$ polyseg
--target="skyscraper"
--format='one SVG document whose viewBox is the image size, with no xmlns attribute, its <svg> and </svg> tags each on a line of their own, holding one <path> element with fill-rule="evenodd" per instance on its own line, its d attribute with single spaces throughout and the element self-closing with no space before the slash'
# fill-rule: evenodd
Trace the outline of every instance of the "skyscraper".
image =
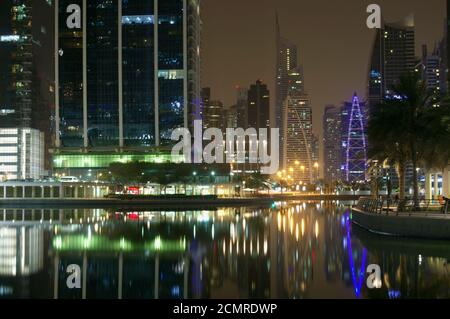
<svg viewBox="0 0 450 319">
<path fill-rule="evenodd" d="M 224 123 L 224 107 L 222 102 L 217 100 L 211 100 L 211 92 L 210 88 L 204 88 L 201 90 L 202 100 L 202 105 L 203 105 L 202 109 L 203 129 L 206 130 L 210 128 L 217 128 L 223 130 Z"/>
<path fill-rule="evenodd" d="M 366 128 L 365 103 L 362 103 L 355 92 L 351 102 L 345 102 L 341 112 L 342 130 L 342 154 L 343 162 L 342 166 L 343 170 L 343 179 L 349 182 L 360 181 L 366 181 L 367 161 L 367 141 Z"/>
<path fill-rule="evenodd" d="M 447 13 L 445 29 L 445 38 L 443 42 L 444 44 L 445 42 L 444 48 L 445 46 L 445 56 L 444 54 L 445 62 L 445 69 L 447 85 L 446 91 L 450 90 L 450 84 L 449 86 L 450 80 L 450 74 L 449 70 L 450 64 L 450 0 L 447 0 L 447 4 L 446 9 L 447 7 Z M 442 52 L 444 51 L 443 49 Z"/>
<path fill-rule="evenodd" d="M 270 131 L 270 93 L 266 85 L 259 79 L 256 83 L 251 85 L 248 92 L 247 123 L 247 127 L 254 128 L 258 131 L 258 129 L 262 128 L 266 128 Z"/>
<path fill-rule="evenodd" d="M 25 1 L 21 4 L 16 4 L 15 1 L 7 0 L 1 4 L 2 17 L 1 22 L 0 55 L 2 59 L 0 81 L 0 113 L 2 117 L 0 124 L 3 127 L 16 127 L 20 126 L 27 127 L 31 126 L 33 78 L 33 61 L 32 12 L 31 1 Z"/>
<path fill-rule="evenodd" d="M 283 130 L 284 134 L 283 153 L 283 167 L 292 177 L 295 183 L 303 183 L 308 184 L 313 181 L 313 161 L 312 138 L 312 110 L 309 98 L 304 89 L 303 73 L 301 67 L 291 71 L 288 76 L 288 93 L 283 110 L 283 122 L 284 126 Z"/>
<path fill-rule="evenodd" d="M 238 127 L 242 128 L 246 128 L 247 124 L 247 119 L 248 95 L 248 89 L 239 87 L 236 87 L 236 104 L 233 105 L 226 110 L 226 117 L 225 121 L 226 123 L 225 127 L 230 128 L 234 128 Z"/>
<path fill-rule="evenodd" d="M 297 68 L 297 46 L 287 39 L 282 37 L 279 23 L 278 14 L 276 14 L 276 72 L 275 107 L 275 127 L 280 129 L 280 160 L 283 164 L 283 154 L 282 149 L 284 141 L 284 124 L 282 119 L 283 107 L 288 94 L 288 79 L 290 71 Z"/>
<path fill-rule="evenodd" d="M 368 78 L 368 91 L 367 95 L 369 107 L 372 111 L 375 106 L 380 103 L 382 99 L 393 94 L 392 87 L 399 79 L 403 75 L 409 72 L 413 72 L 415 68 L 415 33 L 414 18 L 411 16 L 405 19 L 402 23 L 389 24 L 385 23 L 381 29 L 377 29 L 377 31 L 373 47 Z"/>
<path fill-rule="evenodd" d="M 441 88 L 445 90 L 442 86 L 442 84 L 445 85 L 445 82 L 441 83 L 441 68 L 442 64 L 441 55 L 438 48 L 435 48 L 432 53 L 433 54 L 428 54 L 428 52 L 425 45 L 423 48 L 423 53 L 422 62 L 424 70 L 423 75 L 423 79 L 427 85 L 427 89 L 435 94 L 440 94 Z"/>
<path fill-rule="evenodd" d="M 138 1 L 116 0 L 56 0 L 58 27 L 55 34 L 57 44 L 56 65 L 56 83 L 58 87 L 56 101 L 56 144 L 58 152 L 66 153 L 84 151 L 90 154 L 101 152 L 104 157 L 117 150 L 128 152 L 148 152 L 154 147 L 170 146 L 172 131 L 177 128 L 190 126 L 191 115 L 200 99 L 199 81 L 200 23 L 199 0 L 148 0 Z M 78 12 L 82 22 L 77 25 L 73 16 Z"/>
<path fill-rule="evenodd" d="M 25 0 L 19 1 L 5 0 L 0 2 L 0 127 L 7 128 L 34 128 L 44 133 L 46 150 L 45 154 L 46 166 L 49 167 L 49 155 L 47 150 L 51 143 L 50 125 L 51 121 L 53 93 L 52 50 L 53 45 L 51 32 L 53 25 L 52 13 L 53 13 L 51 2 L 44 0 Z"/>
<path fill-rule="evenodd" d="M 342 177 L 341 173 L 342 157 L 342 135 L 341 108 L 333 105 L 329 105 L 325 107 L 323 119 L 323 125 L 324 147 L 323 151 L 324 167 L 324 178 L 327 183 L 331 183 L 340 180 Z"/>
</svg>

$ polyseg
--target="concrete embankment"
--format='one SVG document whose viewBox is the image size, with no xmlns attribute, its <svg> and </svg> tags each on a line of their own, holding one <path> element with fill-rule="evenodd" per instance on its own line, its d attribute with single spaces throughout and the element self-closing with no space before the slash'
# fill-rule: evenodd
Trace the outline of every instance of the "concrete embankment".
<svg viewBox="0 0 450 319">
<path fill-rule="evenodd" d="M 427 213 L 398 214 L 377 214 L 364 212 L 354 208 L 352 211 L 352 222 L 357 225 L 371 232 L 382 235 L 413 238 L 445 240 L 450 240 L 450 215 L 439 214 L 438 212 L 426 214 Z"/>
</svg>

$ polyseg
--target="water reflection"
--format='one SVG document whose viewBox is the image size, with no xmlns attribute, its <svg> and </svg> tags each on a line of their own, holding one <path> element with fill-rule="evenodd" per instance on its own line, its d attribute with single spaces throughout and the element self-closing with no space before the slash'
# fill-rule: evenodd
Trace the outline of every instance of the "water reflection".
<svg viewBox="0 0 450 319">
<path fill-rule="evenodd" d="M 447 243 L 393 239 L 372 235 L 352 225 L 350 212 L 343 203 L 311 202 L 278 203 L 270 208 L 227 208 L 214 211 L 141 211 L 137 212 L 84 209 L 41 210 L 0 210 L 0 297 L 11 298 L 255 298 L 449 298 L 450 284 L 448 260 L 450 253 Z M 377 263 L 382 269 L 382 290 L 369 290 L 366 286 L 366 266 Z M 68 289 L 66 268 L 72 264 L 79 265 L 82 272 L 82 289 Z"/>
</svg>

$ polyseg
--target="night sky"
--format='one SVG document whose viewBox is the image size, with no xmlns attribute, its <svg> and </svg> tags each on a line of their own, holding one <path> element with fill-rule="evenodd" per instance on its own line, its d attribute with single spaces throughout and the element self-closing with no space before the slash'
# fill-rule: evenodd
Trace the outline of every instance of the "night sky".
<svg viewBox="0 0 450 319">
<path fill-rule="evenodd" d="M 374 2 L 381 6 L 384 20 L 388 22 L 400 21 L 411 13 L 415 15 L 416 29 L 416 54 L 420 57 L 422 44 L 427 44 L 430 51 L 443 35 L 445 14 L 445 0 L 247 0 L 203 0 L 202 11 L 203 29 L 202 50 L 202 86 L 210 86 L 212 90 L 212 98 L 221 100 L 228 106 L 235 103 L 235 85 L 247 87 L 258 78 L 267 83 L 271 92 L 273 109 L 274 103 L 275 53 L 275 12 L 278 10 L 282 35 L 298 45 L 299 53 L 299 63 L 304 66 L 306 88 L 312 102 L 314 121 L 314 131 L 322 136 L 322 117 L 325 104 L 339 104 L 345 100 L 350 100 L 355 90 L 360 96 L 365 96 L 368 67 L 375 30 L 369 30 L 366 26 L 366 6 Z"/>
</svg>

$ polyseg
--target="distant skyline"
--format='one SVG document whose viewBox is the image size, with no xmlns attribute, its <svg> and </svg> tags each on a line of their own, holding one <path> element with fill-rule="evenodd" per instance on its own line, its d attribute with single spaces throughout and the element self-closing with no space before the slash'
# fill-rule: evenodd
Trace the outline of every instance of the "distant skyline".
<svg viewBox="0 0 450 319">
<path fill-rule="evenodd" d="M 224 1 L 204 0 L 202 6 L 203 33 L 202 46 L 202 86 L 210 86 L 212 90 L 212 97 L 223 101 L 226 107 L 236 103 L 235 86 L 247 87 L 257 79 L 267 83 L 271 94 L 271 109 L 275 107 L 275 79 L 276 45 L 275 13 L 278 12 L 282 36 L 290 40 L 298 46 L 299 65 L 303 65 L 305 74 L 305 88 L 312 100 L 314 132 L 322 139 L 322 115 L 327 104 L 341 105 L 345 101 L 351 101 L 354 92 L 365 99 L 370 55 L 376 30 L 369 30 L 366 26 L 367 13 L 366 9 L 369 4 L 376 3 L 382 7 L 383 18 L 387 23 L 400 21 L 410 14 L 414 14 L 416 30 L 416 55 L 420 57 L 422 44 L 427 44 L 430 50 L 443 38 L 446 12 L 444 0 L 398 0 L 394 1 L 382 0 L 247 0 L 230 0 Z"/>
</svg>

